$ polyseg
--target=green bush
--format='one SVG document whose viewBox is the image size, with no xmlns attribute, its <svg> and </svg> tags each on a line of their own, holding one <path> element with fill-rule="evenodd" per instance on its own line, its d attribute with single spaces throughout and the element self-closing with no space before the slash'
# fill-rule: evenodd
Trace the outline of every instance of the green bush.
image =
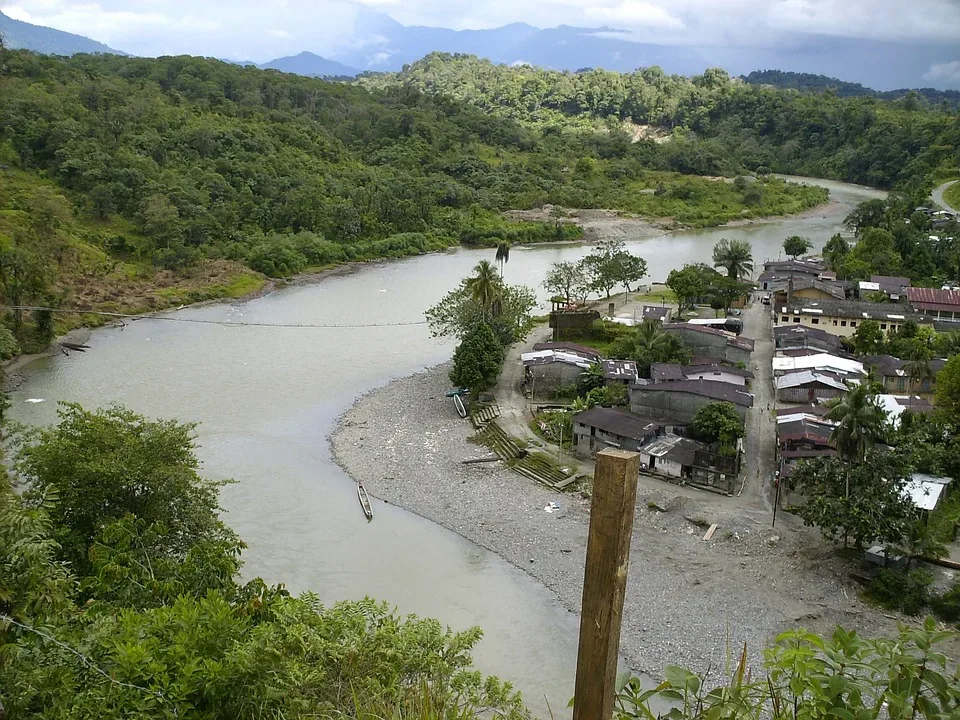
<svg viewBox="0 0 960 720">
<path fill-rule="evenodd" d="M 0 361 L 4 361 L 16 355 L 21 351 L 18 343 L 12 332 L 4 326 L 0 325 Z"/>
<path fill-rule="evenodd" d="M 960 621 L 960 581 L 957 581 L 947 592 L 942 595 L 931 600 L 931 606 L 938 616 L 943 620 L 949 622 L 956 622 Z"/>
<path fill-rule="evenodd" d="M 886 608 L 901 611 L 909 615 L 918 615 L 930 602 L 929 588 L 933 579 L 932 575 L 924 569 L 916 569 L 909 572 L 885 568 L 880 570 L 870 583 L 866 593 L 869 598 Z"/>
</svg>

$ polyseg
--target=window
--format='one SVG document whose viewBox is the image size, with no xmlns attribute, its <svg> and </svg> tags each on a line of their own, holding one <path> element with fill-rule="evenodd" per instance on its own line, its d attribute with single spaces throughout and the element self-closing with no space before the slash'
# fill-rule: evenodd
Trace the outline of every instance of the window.
<svg viewBox="0 0 960 720">
<path fill-rule="evenodd" d="M 802 319 L 798 316 L 796 316 L 793 318 L 793 322 L 799 324 L 801 320 Z"/>
<path fill-rule="evenodd" d="M 882 330 L 886 330 L 887 328 L 887 324 L 885 323 L 881 323 L 880 328 Z"/>
<path fill-rule="evenodd" d="M 838 322 L 835 318 L 832 322 L 834 327 L 836 327 L 838 324 Z"/>
<path fill-rule="evenodd" d="M 855 321 L 850 321 L 850 327 L 853 328 L 857 327 L 857 322 Z"/>
<path fill-rule="evenodd" d="M 781 319 L 781 322 L 789 322 L 789 316 L 785 315 L 783 315 Z"/>
<path fill-rule="evenodd" d="M 841 323 L 841 327 L 845 327 L 847 326 L 847 322 L 846 320 L 842 320 Z"/>
<path fill-rule="evenodd" d="M 811 319 L 812 324 L 817 325 L 819 324 L 819 318 L 815 317 Z"/>
</svg>

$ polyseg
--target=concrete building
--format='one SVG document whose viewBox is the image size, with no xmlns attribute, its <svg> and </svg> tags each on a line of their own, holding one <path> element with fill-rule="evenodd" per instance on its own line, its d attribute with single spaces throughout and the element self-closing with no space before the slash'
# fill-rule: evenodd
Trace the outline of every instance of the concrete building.
<svg viewBox="0 0 960 720">
<path fill-rule="evenodd" d="M 790 324 L 774 327 L 774 338 L 776 349 L 811 348 L 830 353 L 837 353 L 843 348 L 839 336 L 831 334 L 822 329 Z"/>
<path fill-rule="evenodd" d="M 684 424 L 692 421 L 697 410 L 705 405 L 715 402 L 731 402 L 742 419 L 746 417 L 747 410 L 753 406 L 754 399 L 753 395 L 729 383 L 704 380 L 685 380 L 659 383 L 645 383 L 639 382 L 631 386 L 629 390 L 631 409 L 636 414 L 667 418 Z"/>
<path fill-rule="evenodd" d="M 754 348 L 754 341 L 748 338 L 701 325 L 686 323 L 669 323 L 662 326 L 664 331 L 678 335 L 695 356 L 711 358 L 732 364 L 742 363 L 747 366 Z"/>
<path fill-rule="evenodd" d="M 669 323 L 672 316 L 673 308 L 666 306 L 648 306 L 644 305 L 642 311 L 642 319 L 658 322 L 662 324 Z"/>
<path fill-rule="evenodd" d="M 806 300 L 828 300 L 832 299 L 841 300 L 846 298 L 845 284 L 835 281 L 825 281 L 808 275 L 788 280 L 784 286 L 773 286 L 775 304 L 785 304 L 791 301 Z"/>
<path fill-rule="evenodd" d="M 847 385 L 833 374 L 809 370 L 804 370 L 781 375 L 775 379 L 777 401 L 789 403 L 808 403 L 821 402 L 839 397 L 846 393 L 848 389 Z"/>
<path fill-rule="evenodd" d="M 842 380 L 851 379 L 858 380 L 867 374 L 863 363 L 856 360 L 832 355 L 827 353 L 819 353 L 800 356 L 775 356 L 772 360 L 772 369 L 775 376 L 806 370 L 829 373 L 836 376 Z"/>
<path fill-rule="evenodd" d="M 674 478 L 691 478 L 697 450 L 706 447 L 702 443 L 686 438 L 671 434 L 667 434 L 654 439 L 640 449 L 642 467 L 648 471 Z"/>
<path fill-rule="evenodd" d="M 820 329 L 835 335 L 843 337 L 853 335 L 859 325 L 865 320 L 874 320 L 878 322 L 882 331 L 898 330 L 906 320 L 911 319 L 919 323 L 930 323 L 930 320 L 902 305 L 856 301 L 824 301 L 795 302 L 791 305 L 775 305 L 773 317 L 775 326 L 802 326 Z"/>
<path fill-rule="evenodd" d="M 872 369 L 879 382 L 883 385 L 885 391 L 890 394 L 914 394 L 928 396 L 936 392 L 936 374 L 947 364 L 945 359 L 932 359 L 927 364 L 931 375 L 921 378 L 916 377 L 911 378 L 909 374 L 910 367 L 908 362 L 890 355 L 869 355 L 863 357 L 865 367 Z"/>
<path fill-rule="evenodd" d="M 521 361 L 524 367 L 524 384 L 531 397 L 550 395 L 559 387 L 575 383 L 583 371 L 591 367 L 595 361 L 591 358 L 570 350 L 551 350 L 540 350 L 521 354 Z"/>
<path fill-rule="evenodd" d="M 748 380 L 753 378 L 754 374 L 750 371 L 731 366 L 716 364 L 686 366 L 674 363 L 652 363 L 650 369 L 651 380 L 655 383 L 691 380 L 708 380 L 716 382 L 724 382 L 744 388 Z"/>
<path fill-rule="evenodd" d="M 907 298 L 912 306 L 925 317 L 939 321 L 956 322 L 960 323 L 960 290 L 908 287 L 906 291 Z"/>
<path fill-rule="evenodd" d="M 576 454 L 589 457 L 608 447 L 613 447 L 635 451 L 662 432 L 666 426 L 658 421 L 638 416 L 624 410 L 612 408 L 595 407 L 576 414 L 573 418 L 573 450 Z"/>
</svg>

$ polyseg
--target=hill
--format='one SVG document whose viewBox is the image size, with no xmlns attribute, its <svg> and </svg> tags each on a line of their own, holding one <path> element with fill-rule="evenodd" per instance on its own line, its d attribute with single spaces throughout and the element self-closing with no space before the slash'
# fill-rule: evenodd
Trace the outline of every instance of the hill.
<svg viewBox="0 0 960 720">
<path fill-rule="evenodd" d="M 841 97 L 874 97 L 887 100 L 896 100 L 912 93 L 933 104 L 945 102 L 955 107 L 960 105 L 960 90 L 938 90 L 931 88 L 908 89 L 904 88 L 887 91 L 878 91 L 864 86 L 858 83 L 845 82 L 836 78 L 817 74 L 789 72 L 778 70 L 765 70 L 755 71 L 741 78 L 747 83 L 759 85 L 770 85 L 777 88 L 792 89 L 804 92 L 821 92 L 828 89 Z"/>
<path fill-rule="evenodd" d="M 498 64 L 474 56 L 434 53 L 398 72 L 362 77 L 357 82 L 374 89 L 405 87 L 470 103 L 486 112 L 538 127 L 574 127 L 624 131 L 634 138 L 672 138 L 656 151 L 672 170 L 711 175 L 770 169 L 780 172 L 832 178 L 885 188 L 900 187 L 923 193 L 931 188 L 938 168 L 949 178 L 957 161 L 950 150 L 960 145 L 960 120 L 956 113 L 911 95 L 887 103 L 871 97 L 840 97 L 831 93 L 784 90 L 746 83 L 716 68 L 694 76 L 667 75 L 657 66 L 630 73 L 594 70 L 573 73 Z"/>
<path fill-rule="evenodd" d="M 347 261 L 418 254 L 459 244 L 488 245 L 578 238 L 580 229 L 572 224 L 507 220 L 502 211 L 556 205 L 571 208 L 614 208 L 694 226 L 801 211 L 825 200 L 825 191 L 766 178 L 741 185 L 690 176 L 700 170 L 737 172 L 741 166 L 729 156 L 698 164 L 672 161 L 678 145 L 632 144 L 622 134 L 545 133 L 473 107 L 399 86 L 377 90 L 190 57 L 147 59 L 100 55 L 55 58 L 22 51 L 3 51 L 0 65 L 0 160 L 26 189 L 6 204 L 10 224 L 0 228 L 0 264 L 8 251 L 29 267 L 33 284 L 0 287 L 4 299 L 130 310 L 149 306 L 148 296 L 170 297 L 139 283 L 154 277 L 166 287 L 193 280 L 196 294 L 234 292 L 234 282 L 226 277 L 200 282 L 211 263 L 232 262 L 235 275 L 246 268 L 275 277 Z M 45 185 L 59 197 L 49 213 L 23 212 L 38 205 L 30 184 Z M 75 242 L 84 242 L 80 256 L 99 259 L 71 267 L 55 259 L 74 257 Z"/>
<path fill-rule="evenodd" d="M 278 58 L 258 66 L 262 69 L 273 69 L 285 72 L 311 77 L 355 77 L 360 71 L 336 61 L 329 60 L 310 52 L 305 51 L 293 56 Z"/>
<path fill-rule="evenodd" d="M 58 55 L 72 55 L 78 53 L 97 53 L 124 54 L 103 44 L 85 37 L 47 27 L 39 26 L 13 19 L 0 12 L 0 34 L 6 47 L 13 49 L 26 49 L 40 53 Z"/>
</svg>

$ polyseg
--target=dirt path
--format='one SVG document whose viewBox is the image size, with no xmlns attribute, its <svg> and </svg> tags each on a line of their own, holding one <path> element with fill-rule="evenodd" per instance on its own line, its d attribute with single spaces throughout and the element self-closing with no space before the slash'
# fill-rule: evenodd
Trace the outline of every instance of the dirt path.
<svg viewBox="0 0 960 720">
<path fill-rule="evenodd" d="M 955 208 L 945 201 L 944 194 L 946 190 L 958 181 L 954 180 L 943 184 L 934 189 L 931 193 L 931 197 L 934 202 L 941 207 L 958 212 L 960 212 L 960 208 Z"/>
<path fill-rule="evenodd" d="M 772 373 L 772 360 L 774 352 L 770 314 L 767 307 L 755 301 L 743 313 L 744 336 L 755 340 L 755 348 L 750 360 L 750 368 L 755 374 L 751 389 L 754 395 L 754 405 L 747 417 L 744 447 L 745 455 L 742 498 L 744 509 L 752 508 L 772 515 L 773 503 L 772 495 L 773 487 L 772 480 L 775 469 L 776 423 L 772 410 L 775 406 Z"/>
<path fill-rule="evenodd" d="M 497 384 L 493 391 L 501 411 L 500 425 L 510 436 L 542 442 L 529 427 L 528 404 L 522 390 L 524 370 L 520 357 L 523 353 L 531 352 L 535 344 L 550 340 L 553 334 L 549 327 L 539 326 L 533 330 L 525 341 L 517 344 L 508 349 L 501 374 Z"/>
</svg>

